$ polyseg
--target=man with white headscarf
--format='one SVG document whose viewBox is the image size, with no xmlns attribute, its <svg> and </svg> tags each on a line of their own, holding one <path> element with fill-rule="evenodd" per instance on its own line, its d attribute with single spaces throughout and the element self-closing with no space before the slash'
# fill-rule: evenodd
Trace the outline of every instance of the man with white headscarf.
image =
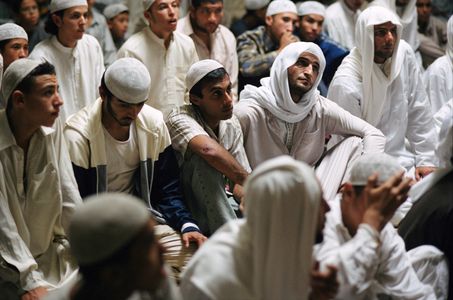
<svg viewBox="0 0 453 300">
<path fill-rule="evenodd" d="M 327 7 L 324 27 L 326 34 L 332 39 L 350 50 L 355 47 L 355 27 L 356 21 L 361 11 L 360 9 L 364 2 L 364 0 L 338 0 Z"/>
<path fill-rule="evenodd" d="M 278 55 L 271 69 L 271 76 L 261 80 L 262 87 L 247 86 L 241 94 L 240 100 L 235 109 L 235 114 L 240 121 L 244 136 L 244 144 L 250 164 L 254 168 L 264 161 L 277 156 L 285 154 L 314 166 L 320 163 L 324 152 L 325 138 L 332 134 L 338 134 L 346 136 L 356 136 L 349 139 L 334 150 L 323 161 L 318 169 L 318 175 L 323 186 L 325 195 L 328 200 L 332 199 L 341 183 L 349 161 L 362 153 L 382 152 L 385 144 L 385 138 L 381 132 L 364 121 L 350 114 L 331 101 L 319 95 L 317 87 L 321 80 L 325 65 L 324 57 L 320 48 L 313 43 L 298 42 L 289 45 Z"/>
<path fill-rule="evenodd" d="M 375 6 L 367 9 L 360 15 L 356 27 L 356 35 L 357 45 L 343 61 L 336 73 L 329 89 L 328 97 L 353 114 L 363 119 L 383 132 L 387 139 L 385 152 L 397 158 L 402 166 L 406 168 L 418 180 L 432 172 L 437 164 L 437 160 L 434 154 L 434 148 L 437 142 L 432 114 L 430 109 L 427 95 L 424 88 L 418 64 L 412 49 L 405 41 L 401 40 L 401 33 L 402 27 L 398 17 L 386 8 Z"/>
<path fill-rule="evenodd" d="M 377 299 L 385 295 L 393 299 L 438 299 L 434 294 L 433 288 L 420 282 L 406 252 L 403 240 L 389 221 L 398 207 L 406 200 L 411 180 L 403 177 L 404 171 L 396 159 L 384 153 L 369 155 L 364 155 L 356 160 L 352 167 L 350 180 L 343 185 L 341 193 L 331 204 L 331 210 L 326 216 L 326 222 L 322 244 L 316 246 L 315 256 L 321 265 L 328 264 L 337 266 L 340 289 L 336 299 Z"/>
<path fill-rule="evenodd" d="M 185 299 L 216 300 L 226 299 L 257 300 L 286 299 L 309 299 L 310 285 L 310 272 L 312 268 L 312 248 L 315 241 L 315 235 L 319 236 L 324 225 L 324 214 L 329 209 L 322 197 L 322 190 L 311 167 L 286 156 L 273 159 L 259 166 L 248 179 L 245 188 L 244 208 L 245 220 L 234 220 L 223 226 L 194 256 L 183 275 L 181 290 Z"/>
<path fill-rule="evenodd" d="M 451 16 L 447 24 L 447 46 L 445 55 L 437 59 L 425 72 L 423 76 L 424 82 L 425 82 L 433 114 L 436 114 L 442 106 L 446 104 L 449 99 L 453 98 L 453 16 Z"/>
<path fill-rule="evenodd" d="M 101 81 L 100 96 L 93 104 L 82 109 L 67 120 L 64 132 L 80 193 L 84 197 L 109 191 L 138 195 L 146 204 L 160 224 L 156 228 L 157 236 L 166 248 L 165 259 L 174 270 L 181 270 L 197 247 L 189 247 L 189 242 L 195 242 L 201 245 L 205 239 L 185 205 L 180 186 L 178 163 L 170 142 L 170 137 L 161 112 L 145 104 L 148 96 L 151 79 L 145 66 L 135 58 L 120 58 L 108 67 Z M 179 271 L 175 271 L 175 275 L 179 276 Z"/>
<path fill-rule="evenodd" d="M 69 244 L 66 237 L 67 227 L 75 206 L 82 201 L 78 191 L 60 124 L 57 120 L 60 108 L 63 102 L 58 93 L 58 84 L 54 67 L 48 62 L 43 63 L 24 58 L 17 60 L 11 64 L 4 74 L 1 92 L 6 101 L 6 110 L 0 110 L 0 297 L 7 300 L 16 299 L 36 299 L 51 289 L 58 288 L 75 277 L 76 264 L 69 252 Z"/>
<path fill-rule="evenodd" d="M 98 97 L 98 88 L 104 69 L 104 63 L 102 50 L 97 40 L 92 35 L 85 34 L 86 26 L 86 16 L 88 8 L 86 0 L 52 0 L 50 4 L 50 14 L 47 19 L 45 29 L 52 36 L 36 45 L 30 56 L 32 59 L 44 61 L 48 61 L 55 66 L 59 84 L 59 93 L 66 103 L 61 109 L 61 119 L 63 122 L 72 114 L 78 111 Z"/>
<path fill-rule="evenodd" d="M 198 60 L 195 46 L 191 38 L 180 32 L 176 31 L 178 16 L 179 18 L 179 0 L 143 0 L 144 15 L 149 24 L 142 30 L 131 36 L 118 51 L 118 57 L 133 57 L 141 61 L 147 68 L 153 81 L 152 81 L 147 104 L 161 111 L 166 119 L 173 108 L 177 107 L 189 102 L 188 95 L 184 84 L 186 75 L 191 65 Z"/>
<path fill-rule="evenodd" d="M 239 64 L 239 92 L 247 84 L 252 84 L 258 87 L 260 78 L 269 76 L 269 70 L 278 54 L 285 46 L 299 40 L 293 33 L 297 22 L 297 8 L 293 2 L 286 0 L 276 0 L 270 2 L 266 10 L 265 25 L 246 32 L 239 36 L 237 40 L 237 49 Z"/>
<path fill-rule="evenodd" d="M 398 18 L 401 27 L 401 31 L 400 38 L 407 42 L 415 53 L 417 61 L 422 69 L 422 60 L 421 55 L 419 51 L 420 41 L 418 35 L 417 11 L 416 8 L 416 0 L 373 0 L 369 6 L 378 6 L 386 8 L 396 14 Z M 360 46 L 356 43 L 356 47 Z M 356 40 L 357 42 L 357 35 Z"/>
<path fill-rule="evenodd" d="M 191 66 L 186 77 L 186 85 L 189 92 L 191 104 L 174 109 L 170 114 L 167 123 L 171 138 L 173 147 L 177 152 L 182 171 L 182 182 L 185 199 L 190 210 L 205 234 L 209 235 L 229 220 L 237 218 L 238 210 L 238 203 L 243 197 L 242 186 L 250 171 L 250 167 L 244 150 L 242 134 L 239 122 L 233 114 L 233 103 L 231 91 L 232 86 L 228 74 L 223 66 L 217 61 L 208 59 L 199 61 Z M 233 198 L 226 193 L 225 188 L 227 181 Z"/>
</svg>

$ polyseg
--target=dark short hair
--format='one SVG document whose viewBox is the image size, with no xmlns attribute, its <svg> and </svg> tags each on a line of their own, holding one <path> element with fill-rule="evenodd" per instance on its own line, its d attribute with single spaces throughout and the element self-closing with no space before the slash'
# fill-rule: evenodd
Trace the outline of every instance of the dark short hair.
<svg viewBox="0 0 453 300">
<path fill-rule="evenodd" d="M 35 82 L 35 78 L 42 75 L 56 75 L 55 68 L 52 64 L 46 61 L 45 61 L 32 70 L 28 75 L 24 77 L 20 83 L 13 89 L 13 91 L 18 90 L 25 94 L 29 94 L 32 90 L 34 86 Z M 7 107 L 7 111 L 10 111 L 12 106 L 12 102 L 13 101 L 8 101 Z M 10 96 L 9 100 L 11 100 L 11 96 Z"/>
<path fill-rule="evenodd" d="M 200 4 L 207 3 L 214 4 L 218 2 L 222 2 L 223 4 L 223 0 L 191 0 L 191 6 L 196 9 L 202 5 Z"/>
<path fill-rule="evenodd" d="M 52 15 L 54 14 L 60 17 L 61 18 L 63 18 L 65 10 L 62 10 L 55 12 L 48 15 L 46 20 L 44 28 L 46 32 L 52 35 L 57 35 L 58 33 L 58 28 L 57 26 L 52 19 Z"/>
<path fill-rule="evenodd" d="M 103 89 L 106 94 L 107 100 L 113 99 L 111 98 L 114 96 L 111 92 L 107 87 L 105 81 L 105 71 L 104 74 L 102 76 L 100 85 L 101 89 Z"/>
<path fill-rule="evenodd" d="M 207 74 L 193 86 L 189 92 L 191 94 L 201 98 L 203 97 L 202 93 L 202 89 L 208 84 L 222 80 L 228 74 L 225 69 L 225 68 L 221 67 L 223 68 L 219 68 L 212 71 Z"/>
</svg>

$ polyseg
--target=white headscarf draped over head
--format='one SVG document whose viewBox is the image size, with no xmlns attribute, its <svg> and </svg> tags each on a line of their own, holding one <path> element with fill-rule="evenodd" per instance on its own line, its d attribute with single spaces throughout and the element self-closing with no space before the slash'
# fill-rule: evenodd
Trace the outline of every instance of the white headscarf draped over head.
<svg viewBox="0 0 453 300">
<path fill-rule="evenodd" d="M 317 88 L 321 80 L 325 67 L 325 59 L 321 49 L 316 44 L 309 42 L 296 42 L 288 45 L 281 51 L 275 60 L 271 68 L 270 77 L 264 78 L 260 81 L 262 86 L 258 88 L 251 85 L 246 85 L 240 96 L 241 101 L 249 101 L 268 110 L 274 115 L 285 122 L 294 123 L 301 121 L 306 117 L 318 100 L 319 96 L 319 92 Z M 318 77 L 310 90 L 304 94 L 298 103 L 294 102 L 291 97 L 288 80 L 288 73 L 287 69 L 295 63 L 303 52 L 308 52 L 316 56 L 319 60 L 319 68 Z"/>
<path fill-rule="evenodd" d="M 295 160 L 288 156 L 282 156 L 266 162 L 257 167 L 248 180 L 245 187 L 245 205 L 246 225 L 249 229 L 251 242 L 253 249 L 253 283 L 255 299 L 308 299 L 308 294 L 310 278 L 312 248 L 315 238 L 319 206 L 321 199 L 321 189 L 312 168 L 306 164 Z"/>
<path fill-rule="evenodd" d="M 374 6 L 368 8 L 361 13 L 357 21 L 355 35 L 357 47 L 352 49 L 351 53 L 345 59 L 335 75 L 340 76 L 344 75 L 349 76 L 353 75 L 362 82 L 363 88 L 363 97 L 361 105 L 362 115 L 363 119 L 372 125 L 376 127 L 381 117 L 382 110 L 387 100 L 387 89 L 393 81 L 399 74 L 403 63 L 403 51 L 400 50 L 400 43 L 402 27 L 396 14 L 383 7 L 378 6 Z M 397 39 L 392 57 L 384 64 L 390 64 L 390 70 L 388 76 L 385 75 L 378 65 L 374 63 L 374 26 L 389 22 L 397 26 Z"/>
<path fill-rule="evenodd" d="M 447 24 L 447 46 L 446 53 L 453 65 L 453 16 L 450 16 L 450 17 Z"/>
</svg>

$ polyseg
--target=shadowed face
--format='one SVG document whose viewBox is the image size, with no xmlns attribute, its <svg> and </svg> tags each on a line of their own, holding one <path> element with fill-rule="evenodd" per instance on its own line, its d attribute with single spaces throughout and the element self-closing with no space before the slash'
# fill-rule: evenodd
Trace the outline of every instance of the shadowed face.
<svg viewBox="0 0 453 300">
<path fill-rule="evenodd" d="M 384 63 L 388 58 L 392 57 L 395 47 L 397 40 L 397 26 L 390 22 L 385 23 L 374 26 L 374 62 L 380 64 Z"/>
<path fill-rule="evenodd" d="M 319 61 L 318 57 L 313 54 L 309 52 L 303 52 L 299 57 L 295 64 L 294 64 L 287 69 L 288 75 L 288 82 L 290 90 L 292 96 L 297 94 L 297 97 L 293 97 L 293 99 L 299 99 L 312 88 L 318 76 L 319 72 Z"/>
</svg>

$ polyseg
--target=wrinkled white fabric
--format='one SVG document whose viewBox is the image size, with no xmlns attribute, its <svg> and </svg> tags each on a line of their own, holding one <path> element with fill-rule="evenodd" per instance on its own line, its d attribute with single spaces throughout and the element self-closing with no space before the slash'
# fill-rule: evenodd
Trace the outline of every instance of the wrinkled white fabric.
<svg viewBox="0 0 453 300">
<path fill-rule="evenodd" d="M 387 139 L 385 152 L 399 159 L 400 163 L 408 170 L 415 166 L 437 166 L 437 161 L 434 154 L 434 148 L 437 143 L 431 111 L 429 109 L 428 99 L 424 89 L 418 64 L 413 51 L 407 43 L 399 39 L 401 32 L 401 26 L 397 25 L 397 34 L 399 42 L 395 46 L 395 50 L 392 57 L 385 63 L 389 69 L 389 76 L 387 77 L 378 65 L 374 63 L 374 49 L 373 26 L 390 21 L 395 24 L 399 24 L 396 15 L 384 8 L 377 6 L 366 9 L 360 16 L 356 26 L 356 37 L 357 45 L 343 61 L 336 73 L 329 88 L 328 97 L 353 114 L 375 126 L 383 132 Z M 405 143 L 406 137 L 409 142 L 410 146 L 406 148 Z"/>
<path fill-rule="evenodd" d="M 356 45 L 355 40 L 355 25 L 358 17 L 361 12 L 360 10 L 354 11 L 350 10 L 344 2 L 344 0 L 339 0 L 329 6 L 326 11 L 326 15 L 323 27 L 329 37 L 343 46 L 349 49 L 353 49 Z"/>
<path fill-rule="evenodd" d="M 418 35 L 417 13 L 416 8 L 416 0 L 410 0 L 403 8 L 399 8 L 396 4 L 396 0 L 373 0 L 369 6 L 381 6 L 386 8 L 390 10 L 396 14 L 398 14 L 399 18 L 402 28 L 401 39 L 405 40 L 412 48 L 415 52 L 419 48 L 420 42 Z"/>
<path fill-rule="evenodd" d="M 451 166 L 451 159 L 453 155 L 453 97 L 435 114 L 434 118 L 436 123 L 437 133 L 439 138 L 439 142 L 436 148 L 436 155 L 439 160 L 439 168 L 445 168 Z"/>
<path fill-rule="evenodd" d="M 290 123 L 296 123 L 306 118 L 306 117 L 318 100 L 319 94 L 317 88 L 322 78 L 322 75 L 325 68 L 325 58 L 320 48 L 315 43 L 298 42 L 290 44 L 283 49 L 276 58 L 271 68 L 270 76 L 260 80 L 261 86 L 257 87 L 250 85 L 246 85 L 240 96 L 241 101 L 246 101 L 264 108 L 268 110 L 278 118 Z M 288 81 L 288 73 L 287 69 L 295 63 L 303 52 L 308 52 L 318 57 L 319 61 L 319 70 L 317 79 L 310 90 L 304 94 L 298 103 L 294 102 L 291 97 Z"/>
<path fill-rule="evenodd" d="M 447 48 L 446 53 L 453 65 L 453 16 L 450 16 L 450 17 L 447 23 Z"/>
<path fill-rule="evenodd" d="M 245 211 L 246 219 L 231 221 L 225 225 L 204 244 L 196 253 L 184 273 L 181 285 L 183 296 L 187 299 L 194 299 L 192 295 L 198 295 L 197 299 L 254 299 L 258 300 L 279 299 L 308 299 L 312 251 L 321 196 L 321 190 L 311 167 L 287 157 L 279 157 L 263 164 L 248 178 L 245 188 Z"/>
</svg>

